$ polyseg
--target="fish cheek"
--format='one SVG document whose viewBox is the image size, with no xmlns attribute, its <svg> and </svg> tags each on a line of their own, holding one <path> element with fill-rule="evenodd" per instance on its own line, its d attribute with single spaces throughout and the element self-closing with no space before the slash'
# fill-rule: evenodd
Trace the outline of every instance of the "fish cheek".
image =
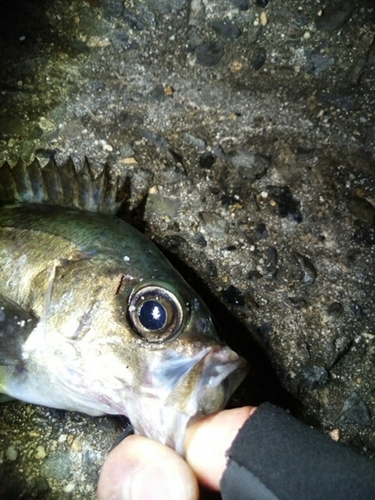
<svg viewBox="0 0 375 500">
<path fill-rule="evenodd" d="M 57 332 L 64 337 L 74 340 L 81 339 L 89 332 L 98 320 L 98 316 L 103 308 L 103 290 L 106 286 L 102 281 L 99 276 L 95 276 L 95 268 L 89 260 L 83 261 L 66 261 L 56 267 L 48 285 L 45 295 L 43 320 L 46 322 L 48 331 Z"/>
</svg>

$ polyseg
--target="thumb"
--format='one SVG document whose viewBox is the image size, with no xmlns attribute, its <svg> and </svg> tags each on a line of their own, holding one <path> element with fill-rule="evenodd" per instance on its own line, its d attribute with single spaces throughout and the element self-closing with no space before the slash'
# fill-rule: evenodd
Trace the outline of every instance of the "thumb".
<svg viewBox="0 0 375 500">
<path fill-rule="evenodd" d="M 199 492 L 197 480 L 191 468 L 175 451 L 153 440 L 137 435 L 133 435 L 128 437 L 110 452 L 102 468 L 98 486 L 98 500 L 173 500 L 198 500 Z"/>
</svg>

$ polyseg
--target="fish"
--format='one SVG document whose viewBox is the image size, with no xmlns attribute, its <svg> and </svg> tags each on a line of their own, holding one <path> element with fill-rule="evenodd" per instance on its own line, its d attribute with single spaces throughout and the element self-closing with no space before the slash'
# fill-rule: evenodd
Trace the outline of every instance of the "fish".
<svg viewBox="0 0 375 500">
<path fill-rule="evenodd" d="M 59 167 L 52 158 L 43 168 L 36 159 L 30 166 L 20 162 L 11 168 L 7 163 L 0 167 L 0 393 L 29 403 L 93 415 L 124 415 L 128 417 L 136 432 L 165 444 L 183 454 L 183 441 L 187 426 L 203 416 L 221 410 L 247 374 L 247 362 L 220 339 L 208 308 L 150 239 L 118 216 L 120 185 L 118 180 L 112 181 L 106 168 L 96 175 L 88 162 L 78 172 L 71 160 Z"/>
</svg>

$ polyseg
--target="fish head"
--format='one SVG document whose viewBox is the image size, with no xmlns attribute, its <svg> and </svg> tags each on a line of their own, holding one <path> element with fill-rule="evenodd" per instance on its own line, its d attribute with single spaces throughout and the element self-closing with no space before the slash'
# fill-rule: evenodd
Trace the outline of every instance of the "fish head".
<svg viewBox="0 0 375 500">
<path fill-rule="evenodd" d="M 142 340 L 142 348 L 137 352 L 142 352 L 140 363 L 144 365 L 144 371 L 141 380 L 139 407 L 136 411 L 138 418 L 134 416 L 132 420 L 133 424 L 141 433 L 165 443 L 181 451 L 183 437 L 187 425 L 203 416 L 216 412 L 224 408 L 228 400 L 248 372 L 245 360 L 232 350 L 220 340 L 209 312 L 203 301 L 187 286 L 175 288 L 169 283 L 159 282 L 144 283 L 134 288 L 128 298 L 128 320 L 132 329 Z M 151 422 L 143 417 L 151 414 Z"/>
<path fill-rule="evenodd" d="M 41 320 L 24 345 L 24 368 L 22 384 L 31 388 L 28 393 L 12 391 L 15 397 L 31 402 L 95 415 L 106 414 L 127 415 L 136 431 L 182 451 L 182 440 L 189 422 L 223 409 L 229 398 L 246 374 L 246 362 L 219 339 L 209 309 L 149 239 L 119 219 L 70 211 L 46 210 L 41 213 L 39 222 L 56 231 L 66 231 L 50 247 L 51 262 L 48 266 L 38 260 L 34 277 L 24 276 L 35 316 Z M 22 212 L 22 221 L 28 215 Z"/>
<path fill-rule="evenodd" d="M 54 339 L 55 348 L 51 369 L 64 387 L 64 399 L 70 394 L 68 408 L 93 414 L 123 414 L 129 418 L 136 432 L 154 439 L 183 453 L 183 438 L 188 424 L 204 416 L 221 410 L 247 373 L 247 364 L 243 359 L 220 340 L 207 306 L 182 278 L 168 282 L 160 280 L 150 280 L 139 283 L 123 280 L 120 293 L 113 293 L 113 280 L 110 286 L 101 284 L 92 295 L 93 304 L 89 304 L 86 294 L 84 307 L 79 307 L 80 301 L 88 287 L 87 282 L 81 290 L 84 276 L 76 280 L 77 298 L 70 295 L 65 316 L 64 309 L 66 302 L 59 293 L 59 281 L 54 286 L 53 295 L 59 308 L 59 318 L 69 317 L 69 324 L 55 326 L 66 333 L 59 339 Z M 87 311 L 77 320 L 72 320 L 72 308 Z"/>
<path fill-rule="evenodd" d="M 182 452 L 182 444 L 187 424 L 203 416 L 221 410 L 246 373 L 246 362 L 219 339 L 210 314 L 204 303 L 149 239 L 118 217 L 76 209 L 70 206 L 90 209 L 107 205 L 105 193 L 110 185 L 106 177 L 87 183 L 90 173 L 85 169 L 79 175 L 69 165 L 60 170 L 53 163 L 39 171 L 35 163 L 26 172 L 20 163 L 17 168 L 1 170 L 3 185 L 11 187 L 0 194 L 7 201 L 31 201 L 34 203 L 2 207 L 0 220 L 3 231 L 0 264 L 2 274 L 0 294 L 11 299 L 11 327 L 19 325 L 15 363 L 11 360 L 0 373 L 0 387 L 12 396 L 31 403 L 87 413 L 91 415 L 120 414 L 128 416 L 137 432 L 166 444 Z M 26 184 L 37 188 L 36 192 L 24 199 L 23 188 Z M 3 350 L 6 354 L 15 343 L 14 339 Z M 51 197 L 64 204 L 65 208 L 56 206 Z M 51 190 L 43 189 L 49 178 Z M 18 306 L 26 313 L 19 317 Z M 39 200 L 45 205 L 33 204 Z"/>
</svg>

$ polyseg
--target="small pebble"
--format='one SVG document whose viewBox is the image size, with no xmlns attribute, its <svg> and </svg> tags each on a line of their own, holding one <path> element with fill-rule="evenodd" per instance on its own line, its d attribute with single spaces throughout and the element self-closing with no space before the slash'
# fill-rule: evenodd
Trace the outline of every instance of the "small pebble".
<svg viewBox="0 0 375 500">
<path fill-rule="evenodd" d="M 340 438 L 340 429 L 333 429 L 333 430 L 329 432 L 329 435 L 333 441 L 338 442 Z"/>
<path fill-rule="evenodd" d="M 15 447 L 14 445 L 10 445 L 7 449 L 5 455 L 7 460 L 11 461 L 15 461 L 16 460 L 18 456 L 18 452 Z"/>
<path fill-rule="evenodd" d="M 338 302 L 333 302 L 328 306 L 327 311 L 328 314 L 335 317 L 339 317 L 343 314 L 344 310 L 344 308 L 342 304 Z"/>
<path fill-rule="evenodd" d="M 258 153 L 251 151 L 242 150 L 238 150 L 230 153 L 229 158 L 231 163 L 233 167 L 237 168 L 244 179 L 253 181 L 262 177 L 266 174 L 268 169 L 270 165 L 270 159 Z"/>
<path fill-rule="evenodd" d="M 268 17 L 266 12 L 264 11 L 263 11 L 260 16 L 260 22 L 262 26 L 264 26 L 268 24 Z"/>
<path fill-rule="evenodd" d="M 327 3 L 325 9 L 318 12 L 318 16 L 315 23 L 318 30 L 327 31 L 333 31 L 337 30 L 343 26 L 350 18 L 352 14 L 354 9 L 354 5 L 349 1 L 345 1 L 331 2 Z"/>
<path fill-rule="evenodd" d="M 246 11 L 250 9 L 250 4 L 249 0 L 232 0 L 233 6 L 239 9 L 239 11 Z"/>
<path fill-rule="evenodd" d="M 300 224 L 303 220 L 302 212 L 301 214 L 300 210 L 300 203 L 298 200 L 294 199 L 289 187 L 287 186 L 267 186 L 268 193 L 278 207 L 280 217 L 284 218 L 286 217 Z"/>
<path fill-rule="evenodd" d="M 237 204 L 238 203 L 238 199 L 234 196 L 224 195 L 222 195 L 220 199 L 222 205 L 226 207 L 231 207 Z"/>
<path fill-rule="evenodd" d="M 46 452 L 44 446 L 41 446 L 41 445 L 36 448 L 35 458 L 39 460 L 44 459 L 46 456 Z"/>
<path fill-rule="evenodd" d="M 255 231 L 254 236 L 255 241 L 259 241 L 259 240 L 268 238 L 269 234 L 266 226 L 263 222 L 260 222 L 256 227 Z"/>
<path fill-rule="evenodd" d="M 300 253 L 296 252 L 295 255 L 298 262 L 300 266 L 302 273 L 302 282 L 306 285 L 312 285 L 315 281 L 317 276 L 317 272 L 312 262 L 309 258 L 304 255 Z"/>
<path fill-rule="evenodd" d="M 288 297 L 287 305 L 291 306 L 293 308 L 298 310 L 306 308 L 308 304 L 307 303 L 306 299 L 302 297 Z"/>
<path fill-rule="evenodd" d="M 213 21 L 211 25 L 214 31 L 218 33 L 224 37 L 231 40 L 234 40 L 240 37 L 241 33 L 240 29 L 228 19 L 223 19 L 225 20 L 217 20 Z"/>
<path fill-rule="evenodd" d="M 224 54 L 224 48 L 222 44 L 215 42 L 208 42 L 202 44 L 197 47 L 195 53 L 196 53 L 197 63 L 204 66 L 211 67 L 219 63 L 222 58 Z"/>
<path fill-rule="evenodd" d="M 68 483 L 64 488 L 64 492 L 67 493 L 71 493 L 75 488 L 75 484 L 73 483 Z"/>
<path fill-rule="evenodd" d="M 267 55 L 266 51 L 263 47 L 259 47 L 256 53 L 251 62 L 253 68 L 257 71 L 261 69 L 264 65 L 266 61 Z"/>
<path fill-rule="evenodd" d="M 245 302 L 245 298 L 243 292 L 239 289 L 232 285 L 222 292 L 222 296 L 225 302 L 233 305 L 240 306 L 244 306 Z"/>
<path fill-rule="evenodd" d="M 82 451 L 82 435 L 76 437 L 72 443 L 71 447 L 74 451 L 78 452 Z"/>
<path fill-rule="evenodd" d="M 68 454 L 62 454 L 58 455 L 55 455 L 46 459 L 42 464 L 41 469 L 41 473 L 43 476 L 53 478 L 59 480 L 66 479 L 70 477 L 73 472 L 72 462 Z"/>
<path fill-rule="evenodd" d="M 199 158 L 199 166 L 204 169 L 210 169 L 214 164 L 216 160 L 216 158 L 213 154 L 209 153 L 203 153 Z"/>
<path fill-rule="evenodd" d="M 309 366 L 302 369 L 299 374 L 299 379 L 301 383 L 306 386 L 311 390 L 314 390 L 326 386 L 329 381 L 329 372 L 322 366 Z"/>
<path fill-rule="evenodd" d="M 247 276 L 249 280 L 253 280 L 254 279 L 258 280 L 258 279 L 262 278 L 262 274 L 257 270 L 252 270 L 248 272 Z"/>
<path fill-rule="evenodd" d="M 213 212 L 201 212 L 200 217 L 202 222 L 201 227 L 202 231 L 207 235 L 212 238 L 219 239 L 224 237 L 228 232 L 229 227 L 227 221 L 217 214 Z"/>
<path fill-rule="evenodd" d="M 183 132 L 185 133 L 182 133 L 182 140 L 188 144 L 189 144 L 195 148 L 199 151 L 200 151 L 204 150 L 206 146 L 206 142 L 202 139 L 197 137 L 187 132 Z"/>
<path fill-rule="evenodd" d="M 175 90 L 171 85 L 167 85 L 164 90 L 166 96 L 171 97 L 172 97 L 175 91 Z"/>
<path fill-rule="evenodd" d="M 370 413 L 366 405 L 359 394 L 357 392 L 353 391 L 345 401 L 341 413 L 339 417 L 339 421 L 348 424 L 355 424 L 366 427 L 370 427 L 372 425 L 372 421 Z"/>
<path fill-rule="evenodd" d="M 231 70 L 234 72 L 238 72 L 242 70 L 243 69 L 243 65 L 241 61 L 233 61 L 231 65 Z"/>
</svg>

